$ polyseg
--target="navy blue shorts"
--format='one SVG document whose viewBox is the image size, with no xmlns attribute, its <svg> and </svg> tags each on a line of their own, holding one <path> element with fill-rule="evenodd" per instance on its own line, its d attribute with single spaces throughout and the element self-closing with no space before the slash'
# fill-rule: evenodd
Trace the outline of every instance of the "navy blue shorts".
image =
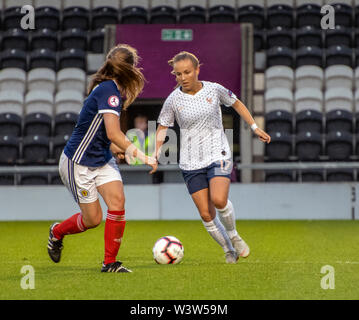
<svg viewBox="0 0 359 320">
<path fill-rule="evenodd" d="M 231 174 L 233 163 L 231 160 L 221 160 L 214 162 L 205 168 L 194 170 L 182 170 L 182 174 L 187 187 L 190 194 L 209 187 L 209 181 L 214 177 L 225 177 L 231 180 Z"/>
</svg>

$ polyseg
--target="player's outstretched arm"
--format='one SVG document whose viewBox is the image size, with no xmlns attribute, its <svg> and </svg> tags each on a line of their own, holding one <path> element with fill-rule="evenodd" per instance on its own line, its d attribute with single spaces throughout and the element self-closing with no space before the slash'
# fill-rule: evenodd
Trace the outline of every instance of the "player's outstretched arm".
<svg viewBox="0 0 359 320">
<path fill-rule="evenodd" d="M 125 151 L 125 157 L 127 157 L 126 161 L 129 162 L 128 158 L 135 157 L 144 163 L 152 167 L 150 174 L 154 173 L 157 169 L 158 164 L 156 159 L 152 157 L 147 156 L 140 150 L 134 146 L 122 131 L 120 127 L 119 117 L 117 115 L 110 113 L 104 113 L 104 120 L 106 131 L 107 136 L 110 141 L 119 148 Z"/>
<path fill-rule="evenodd" d="M 258 127 L 255 123 L 255 121 L 247 108 L 240 100 L 236 100 L 236 101 L 232 106 L 236 111 L 252 129 L 253 131 L 258 137 L 262 142 L 270 143 L 271 139 L 270 135 L 269 135 L 263 130 Z"/>
<path fill-rule="evenodd" d="M 155 156 L 156 154 L 156 159 L 159 159 L 161 152 L 161 148 L 165 140 L 168 127 L 160 125 L 159 125 L 156 132 L 156 151 Z"/>
</svg>

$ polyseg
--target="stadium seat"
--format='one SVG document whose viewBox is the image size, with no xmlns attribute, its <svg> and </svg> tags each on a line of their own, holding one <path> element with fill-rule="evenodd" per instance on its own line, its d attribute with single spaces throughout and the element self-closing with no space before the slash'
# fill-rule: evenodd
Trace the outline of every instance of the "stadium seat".
<svg viewBox="0 0 359 320">
<path fill-rule="evenodd" d="M 266 89 L 277 88 L 286 88 L 292 90 L 294 86 L 293 80 L 294 78 L 294 70 L 289 67 L 280 65 L 278 66 L 273 66 L 266 69 L 265 72 Z"/>
<path fill-rule="evenodd" d="M 26 173 L 19 175 L 19 182 L 18 180 L 19 185 L 47 185 L 48 183 L 48 173 Z"/>
<path fill-rule="evenodd" d="M 29 64 L 29 69 L 31 70 L 37 68 L 48 68 L 53 70 L 57 70 L 57 63 L 56 54 L 55 52 L 51 50 L 46 48 L 41 48 L 43 49 L 37 49 L 33 51 L 30 53 Z"/>
<path fill-rule="evenodd" d="M 87 50 L 87 32 L 81 29 L 71 28 L 73 29 L 68 29 L 62 32 L 60 36 L 60 46 L 61 50 L 70 49 L 74 48 L 75 49 L 79 49 L 85 51 Z"/>
<path fill-rule="evenodd" d="M 9 135 L 1 135 L 0 138 L 0 164 L 5 165 L 11 165 L 16 164 L 17 159 L 19 158 L 20 152 L 20 146 L 19 139 L 17 136 Z"/>
<path fill-rule="evenodd" d="M 326 116 L 326 132 L 328 133 L 332 132 L 339 131 L 353 132 L 353 113 L 346 110 L 342 110 L 338 109 L 339 110 L 333 110 L 327 113 Z"/>
<path fill-rule="evenodd" d="M 273 5 L 267 8 L 267 26 L 269 29 L 274 28 L 278 26 L 289 29 L 293 27 L 294 23 L 294 20 L 293 9 L 291 6 L 282 4 L 277 4 L 279 5 Z"/>
<path fill-rule="evenodd" d="M 112 7 L 102 6 L 104 7 L 100 7 L 94 8 L 92 9 L 91 28 L 94 30 L 99 29 L 105 27 L 105 25 L 114 25 L 118 24 L 119 20 L 119 10 Z"/>
<path fill-rule="evenodd" d="M 272 111 L 282 110 L 291 113 L 293 113 L 294 108 L 293 107 L 293 94 L 291 90 L 284 88 L 272 88 L 267 90 L 266 89 L 264 100 L 265 98 L 265 112 L 268 113 Z"/>
<path fill-rule="evenodd" d="M 182 23 L 193 23 L 191 24 L 200 23 L 205 23 L 206 21 L 206 11 L 204 7 L 197 5 L 192 5 L 188 6 L 180 7 L 179 12 L 179 22 Z"/>
<path fill-rule="evenodd" d="M 60 136 L 71 135 L 76 124 L 78 119 L 78 114 L 69 112 L 64 112 L 66 113 L 60 113 L 55 115 L 54 126 L 54 135 L 56 136 Z"/>
<path fill-rule="evenodd" d="M 50 91 L 38 90 L 30 91 L 26 94 L 25 99 L 25 115 L 31 114 L 34 113 L 44 113 L 50 116 L 50 118 L 53 114 L 53 93 L 49 92 Z"/>
<path fill-rule="evenodd" d="M 348 161 L 353 153 L 353 141 L 352 134 L 344 131 L 334 131 L 336 132 L 331 132 L 326 135 L 325 144 L 326 154 L 328 155 L 329 161 L 341 161 L 345 160 Z"/>
<path fill-rule="evenodd" d="M 166 5 L 159 5 L 161 6 L 152 7 L 151 11 L 150 12 L 150 23 L 153 24 L 173 24 L 177 22 L 177 9 L 174 7 Z"/>
<path fill-rule="evenodd" d="M 89 41 L 88 50 L 93 53 L 103 53 L 104 51 L 104 41 L 105 29 L 103 28 L 101 29 L 95 30 L 88 33 L 89 35 Z"/>
<path fill-rule="evenodd" d="M 324 182 L 324 170 L 320 169 L 305 169 L 307 170 L 302 170 L 298 176 L 299 177 L 301 177 L 300 181 L 303 182 Z"/>
<path fill-rule="evenodd" d="M 267 36 L 266 34 L 267 42 L 267 47 L 270 48 L 278 46 L 283 47 L 293 48 L 293 42 L 294 44 L 293 38 L 293 34 L 292 30 L 285 29 L 280 26 L 278 26 L 274 28 L 267 31 Z"/>
<path fill-rule="evenodd" d="M 145 7 L 135 6 L 129 6 L 124 8 L 123 7 L 121 14 L 121 23 L 126 24 L 146 24 L 147 22 L 147 18 L 148 12 Z"/>
<path fill-rule="evenodd" d="M 78 6 L 69 6 L 62 11 L 62 28 L 63 30 L 75 28 L 84 30 L 88 30 L 90 26 L 90 13 L 89 9 L 84 7 Z"/>
<path fill-rule="evenodd" d="M 356 29 L 357 28 L 359 28 L 359 5 L 356 5 L 355 10 L 355 21 L 354 21 Z"/>
<path fill-rule="evenodd" d="M 47 159 L 49 158 L 50 152 L 50 138 L 45 136 L 35 135 L 31 136 L 26 136 L 23 138 L 22 153 L 23 159 L 25 164 L 45 164 Z"/>
<path fill-rule="evenodd" d="M 358 67 L 359 65 L 359 49 L 356 49 L 355 52 L 355 67 Z"/>
<path fill-rule="evenodd" d="M 265 182 L 271 182 L 269 183 L 276 182 L 290 182 L 294 181 L 293 176 L 293 171 L 289 170 L 266 170 L 265 175 Z"/>
<path fill-rule="evenodd" d="M 296 89 L 309 88 L 317 89 L 321 90 L 323 89 L 323 85 L 324 73 L 323 69 L 317 66 L 305 65 L 300 67 L 296 68 L 295 73 L 295 85 Z"/>
<path fill-rule="evenodd" d="M 267 157 L 268 161 L 288 161 L 290 156 L 292 155 L 292 136 L 289 134 L 285 132 L 271 132 L 271 143 L 265 145 L 265 154 Z"/>
<path fill-rule="evenodd" d="M 59 53 L 59 70 L 66 68 L 79 68 L 83 70 L 87 70 L 87 65 L 86 56 L 85 52 L 79 49 L 67 49 Z"/>
<path fill-rule="evenodd" d="M 305 46 L 300 48 L 299 48 L 296 53 L 296 66 L 297 68 L 302 66 L 307 65 L 317 66 L 322 68 L 323 66 L 323 53 L 322 49 L 318 47 Z"/>
<path fill-rule="evenodd" d="M 19 92 L 11 90 L 1 90 L 0 93 L 0 97 L 1 113 L 14 113 L 22 117 L 23 113 L 24 95 L 20 92 Z"/>
<path fill-rule="evenodd" d="M 263 32 L 263 31 L 255 29 L 253 32 L 253 48 L 255 52 L 261 51 L 267 47 L 266 40 L 266 36 Z"/>
<path fill-rule="evenodd" d="M 348 66 L 344 65 L 333 65 L 326 68 L 324 73 L 325 79 L 325 83 L 326 89 L 343 87 L 346 88 L 352 89 L 353 87 L 354 81 L 354 72 L 352 68 Z"/>
<path fill-rule="evenodd" d="M 322 48 L 323 47 L 322 34 L 322 30 L 309 25 L 307 25 L 295 30 L 296 34 L 296 47 L 299 48 L 307 46 L 314 47 Z"/>
<path fill-rule="evenodd" d="M 254 28 L 257 29 L 263 29 L 265 26 L 265 15 L 263 6 L 253 5 L 249 5 L 245 6 L 239 7 L 238 12 L 238 22 L 243 23 L 252 23 Z"/>
<path fill-rule="evenodd" d="M 70 138 L 71 134 L 69 135 L 66 134 L 62 135 L 56 135 L 53 139 L 53 157 L 58 164 L 61 155 L 63 151 L 66 144 Z"/>
<path fill-rule="evenodd" d="M 325 91 L 324 95 L 325 105 L 325 112 L 329 112 L 333 110 L 345 110 L 351 112 L 353 112 L 353 93 L 351 89 L 347 88 L 332 88 L 330 89 Z"/>
<path fill-rule="evenodd" d="M 209 8 L 209 22 L 212 23 L 234 23 L 235 21 L 235 10 L 234 6 L 222 5 L 214 5 Z"/>
<path fill-rule="evenodd" d="M 328 169 L 327 172 L 326 176 L 327 176 L 326 180 L 329 182 L 350 182 L 354 181 L 354 173 L 353 169 L 348 169 L 342 168 L 344 169 Z"/>
<path fill-rule="evenodd" d="M 59 8 L 53 7 L 57 4 L 54 2 L 48 2 L 48 6 L 47 4 L 43 6 L 35 6 L 36 28 L 37 29 L 47 29 L 55 31 L 60 30 L 60 18 L 61 2 Z"/>
<path fill-rule="evenodd" d="M 282 110 L 278 110 L 276 111 L 272 111 L 266 114 L 265 115 L 265 123 L 266 131 L 269 132 L 277 132 L 275 131 L 281 132 L 292 133 L 293 126 L 292 121 L 293 116 L 290 112 Z"/>
<path fill-rule="evenodd" d="M 55 51 L 58 49 L 58 39 L 56 31 L 46 28 L 42 29 L 39 29 L 32 34 L 31 38 L 30 49 L 33 50 L 45 48 Z"/>
<path fill-rule="evenodd" d="M 15 136 L 19 137 L 21 135 L 22 125 L 22 117 L 19 115 L 15 113 L 7 112 L 2 112 L 0 108 L 0 135 L 8 135 Z"/>
<path fill-rule="evenodd" d="M 4 51 L 3 51 L 1 55 L 1 69 L 8 68 L 19 68 L 26 71 L 27 69 L 27 59 L 26 52 L 23 51 L 18 49 L 8 49 Z"/>
<path fill-rule="evenodd" d="M 353 67 L 352 54 L 352 49 L 345 46 L 332 46 L 326 50 L 326 67 L 333 65 L 346 65 L 350 67 Z"/>
<path fill-rule="evenodd" d="M 287 66 L 293 68 L 294 64 L 294 53 L 292 49 L 285 47 L 273 47 L 267 50 L 267 68 L 268 68 L 275 65 L 282 65 Z"/>
<path fill-rule="evenodd" d="M 1 42 L 3 50 L 10 49 L 18 49 L 23 51 L 27 51 L 28 47 L 28 32 L 23 30 L 18 27 L 19 28 L 13 28 L 6 31 L 2 33 L 2 40 Z"/>
<path fill-rule="evenodd" d="M 1 91 L 5 91 L 9 90 L 16 91 L 23 94 L 25 92 L 26 88 L 26 73 L 24 70 L 17 68 L 6 68 L 1 70 L 0 71 L 0 89 Z M 0 109 L 1 111 L 1 106 Z"/>
<path fill-rule="evenodd" d="M 296 22 L 297 28 L 301 28 L 307 26 L 311 26 L 315 28 L 320 28 L 322 16 L 320 12 L 321 10 L 321 5 L 310 3 L 312 1 L 307 1 L 308 3 L 300 5 L 298 5 L 298 1 L 297 0 L 296 17 Z"/>
<path fill-rule="evenodd" d="M 82 108 L 83 104 L 83 94 L 77 91 L 73 90 L 65 90 L 57 92 L 57 93 L 55 97 L 55 114 L 64 113 L 69 112 L 79 114 Z"/>
<path fill-rule="evenodd" d="M 36 68 L 31 70 L 30 70 L 27 75 L 27 83 L 28 91 L 46 91 L 51 93 L 52 95 L 55 91 L 56 87 L 56 74 L 54 70 L 46 68 Z"/>
<path fill-rule="evenodd" d="M 344 27 L 340 25 L 336 25 L 334 29 L 330 29 L 324 30 L 323 34 L 325 37 L 325 47 L 328 48 L 332 46 L 336 46 L 338 45 L 342 46 L 346 46 L 350 48 L 352 47 L 352 30 L 348 28 Z"/>
<path fill-rule="evenodd" d="M 86 87 L 86 73 L 82 69 L 76 68 L 64 68 L 66 69 L 61 69 L 57 74 L 57 85 L 58 91 L 67 90 L 74 90 L 78 91 L 82 93 L 85 93 Z"/>
<path fill-rule="evenodd" d="M 296 155 L 299 161 L 318 161 L 319 157 L 322 153 L 322 137 L 320 133 L 307 131 L 303 131 L 296 134 L 295 139 L 295 145 Z"/>
<path fill-rule="evenodd" d="M 352 12 L 353 14 L 353 7 L 349 5 L 344 3 L 339 3 L 342 1 L 338 0 L 337 3 L 332 4 L 335 14 L 335 25 L 337 26 L 341 26 L 351 28 L 353 25 Z"/>
<path fill-rule="evenodd" d="M 15 175 L 13 174 L 0 174 L 0 185 L 14 185 L 15 183 Z"/>
<path fill-rule="evenodd" d="M 17 6 L 17 7 L 14 6 L 6 8 L 3 12 L 3 29 L 6 30 L 15 28 L 19 28 L 21 24 L 21 20 L 23 16 L 21 12 L 21 7 Z"/>
<path fill-rule="evenodd" d="M 62 179 L 61 178 L 59 174 L 57 173 L 52 173 L 54 174 L 50 174 L 50 184 L 53 185 L 63 185 Z"/>
<path fill-rule="evenodd" d="M 356 89 L 354 99 L 355 99 L 354 112 L 358 113 L 359 111 L 359 87 L 355 87 L 358 89 Z"/>
<path fill-rule="evenodd" d="M 323 113 L 316 110 L 307 109 L 296 113 L 295 118 L 295 122 L 296 130 L 297 134 L 303 132 L 313 132 L 322 133 L 323 131 Z"/>
<path fill-rule="evenodd" d="M 359 67 L 356 67 L 354 73 L 354 89 L 355 87 L 358 91 L 359 87 Z"/>
<path fill-rule="evenodd" d="M 24 118 L 24 125 L 23 134 L 26 135 L 34 135 L 51 136 L 52 128 L 52 117 L 46 113 L 36 112 L 37 113 L 33 113 L 27 114 Z"/>
<path fill-rule="evenodd" d="M 120 2 L 117 0 L 92 0 L 92 8 L 95 9 L 101 7 L 107 7 L 112 8 L 118 10 L 120 9 Z"/>
</svg>

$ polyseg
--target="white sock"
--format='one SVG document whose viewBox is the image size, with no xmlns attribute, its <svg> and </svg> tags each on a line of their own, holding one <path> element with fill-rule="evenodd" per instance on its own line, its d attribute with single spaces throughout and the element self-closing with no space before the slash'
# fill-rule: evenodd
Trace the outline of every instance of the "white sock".
<svg viewBox="0 0 359 320">
<path fill-rule="evenodd" d="M 236 228 L 236 223 L 234 210 L 233 205 L 229 199 L 228 199 L 225 207 L 221 209 L 217 209 L 218 214 L 221 221 L 227 232 L 229 237 L 232 238 L 238 235 L 239 236 L 237 231 Z"/>
<path fill-rule="evenodd" d="M 235 251 L 235 250 L 232 245 L 227 233 L 224 227 L 220 221 L 217 216 L 212 221 L 208 222 L 202 221 L 206 229 L 213 239 L 221 246 L 225 253 L 226 252 L 231 251 Z"/>
</svg>

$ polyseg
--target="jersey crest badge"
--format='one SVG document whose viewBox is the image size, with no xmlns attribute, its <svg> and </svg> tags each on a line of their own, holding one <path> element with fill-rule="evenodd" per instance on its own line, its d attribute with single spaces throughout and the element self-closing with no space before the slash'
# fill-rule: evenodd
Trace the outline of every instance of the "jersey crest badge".
<svg viewBox="0 0 359 320">
<path fill-rule="evenodd" d="M 116 107 L 118 107 L 120 102 L 119 98 L 115 95 L 111 96 L 108 99 L 108 105 L 115 108 Z"/>
</svg>

